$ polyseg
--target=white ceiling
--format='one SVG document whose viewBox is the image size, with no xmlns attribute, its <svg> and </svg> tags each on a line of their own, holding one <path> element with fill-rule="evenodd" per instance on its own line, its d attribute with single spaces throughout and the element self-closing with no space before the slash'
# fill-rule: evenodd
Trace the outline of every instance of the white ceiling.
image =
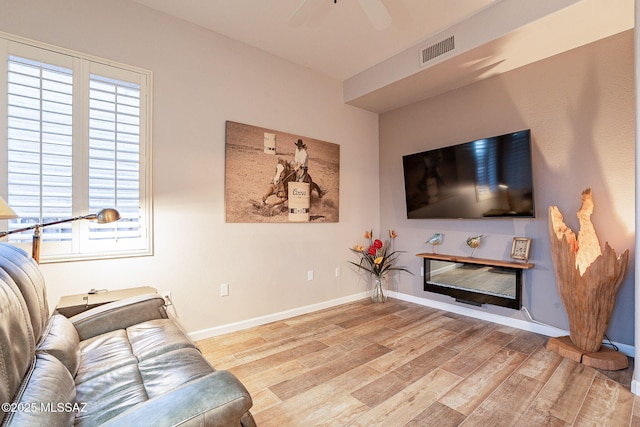
<svg viewBox="0 0 640 427">
<path fill-rule="evenodd" d="M 493 74 L 511 69 L 633 27 L 634 0 L 381 0 L 393 19 L 391 25 L 384 30 L 376 30 L 360 5 L 360 0 L 291 0 L 131 0 L 138 3 L 198 25 L 345 82 L 345 102 L 373 111 L 383 112 L 414 101 L 417 96 L 425 98 L 490 75 L 479 71 L 478 61 L 483 60 Z M 478 46 L 447 58 L 451 66 L 435 65 L 430 69 L 401 71 L 402 65 L 393 62 L 404 52 L 438 36 L 452 27 L 468 32 L 470 38 L 480 40 L 489 37 Z M 508 25 L 536 14 L 549 14 L 549 19 L 536 19 L 536 26 L 530 25 L 519 34 Z M 307 2 L 301 25 L 292 25 L 290 19 L 303 1 Z M 464 64 L 478 64 L 465 72 Z M 478 24 L 479 19 L 488 17 L 489 21 Z M 506 33 L 498 31 L 502 24 Z"/>
<path fill-rule="evenodd" d="M 304 0 L 132 0 L 149 7 L 183 19 L 307 67 L 342 81 L 422 40 L 500 0 L 382 0 L 392 18 L 392 25 L 381 32 L 374 29 L 357 0 L 319 0 L 307 0 L 318 3 L 320 7 L 310 8 L 307 21 L 297 27 L 288 24 L 289 19 Z"/>
</svg>

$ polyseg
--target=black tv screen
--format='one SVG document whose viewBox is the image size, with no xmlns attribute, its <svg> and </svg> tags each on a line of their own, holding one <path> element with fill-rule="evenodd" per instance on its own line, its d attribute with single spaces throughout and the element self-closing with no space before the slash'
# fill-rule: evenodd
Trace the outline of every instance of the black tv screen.
<svg viewBox="0 0 640 427">
<path fill-rule="evenodd" d="M 403 156 L 403 163 L 407 219 L 459 218 L 535 217 L 530 129 L 477 140 L 465 143 Z"/>
</svg>

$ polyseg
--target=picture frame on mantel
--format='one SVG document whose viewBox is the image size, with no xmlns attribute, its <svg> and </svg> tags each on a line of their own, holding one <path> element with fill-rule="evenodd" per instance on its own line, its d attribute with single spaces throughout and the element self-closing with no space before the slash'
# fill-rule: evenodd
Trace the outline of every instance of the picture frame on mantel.
<svg viewBox="0 0 640 427">
<path fill-rule="evenodd" d="M 511 251 L 511 258 L 525 262 L 527 262 L 529 258 L 530 249 L 531 243 L 531 239 L 522 237 L 514 237 L 513 239 Z"/>
<path fill-rule="evenodd" d="M 296 134 L 230 121 L 226 121 L 225 160 L 225 219 L 227 223 L 316 223 L 339 222 L 340 145 Z M 285 167 L 286 171 L 279 173 Z M 280 180 L 286 180 L 285 185 Z M 307 159 L 304 165 L 305 154 Z"/>
</svg>

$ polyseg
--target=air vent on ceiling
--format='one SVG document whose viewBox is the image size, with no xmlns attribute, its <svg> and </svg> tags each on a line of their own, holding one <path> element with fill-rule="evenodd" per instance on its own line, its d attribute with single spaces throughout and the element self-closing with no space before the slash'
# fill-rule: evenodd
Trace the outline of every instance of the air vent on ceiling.
<svg viewBox="0 0 640 427">
<path fill-rule="evenodd" d="M 421 50 L 421 60 L 420 65 L 423 65 L 437 57 L 455 49 L 455 43 L 454 36 L 451 36 L 441 41 L 431 45 Z"/>
</svg>

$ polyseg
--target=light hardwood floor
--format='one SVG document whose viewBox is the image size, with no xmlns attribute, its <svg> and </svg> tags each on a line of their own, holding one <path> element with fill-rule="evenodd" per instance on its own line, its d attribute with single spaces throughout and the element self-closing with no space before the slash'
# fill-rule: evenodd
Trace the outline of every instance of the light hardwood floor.
<svg viewBox="0 0 640 427">
<path fill-rule="evenodd" d="M 546 338 L 536 334 L 398 300 L 392 299 L 379 305 L 363 300 L 234 333 L 202 340 L 197 343 L 209 361 L 218 369 L 229 369 L 244 383 L 254 399 L 252 412 L 259 427 L 308 426 L 492 426 L 640 426 L 640 398 L 633 395 L 628 388 L 593 369 L 571 361 L 545 349 Z"/>
</svg>

